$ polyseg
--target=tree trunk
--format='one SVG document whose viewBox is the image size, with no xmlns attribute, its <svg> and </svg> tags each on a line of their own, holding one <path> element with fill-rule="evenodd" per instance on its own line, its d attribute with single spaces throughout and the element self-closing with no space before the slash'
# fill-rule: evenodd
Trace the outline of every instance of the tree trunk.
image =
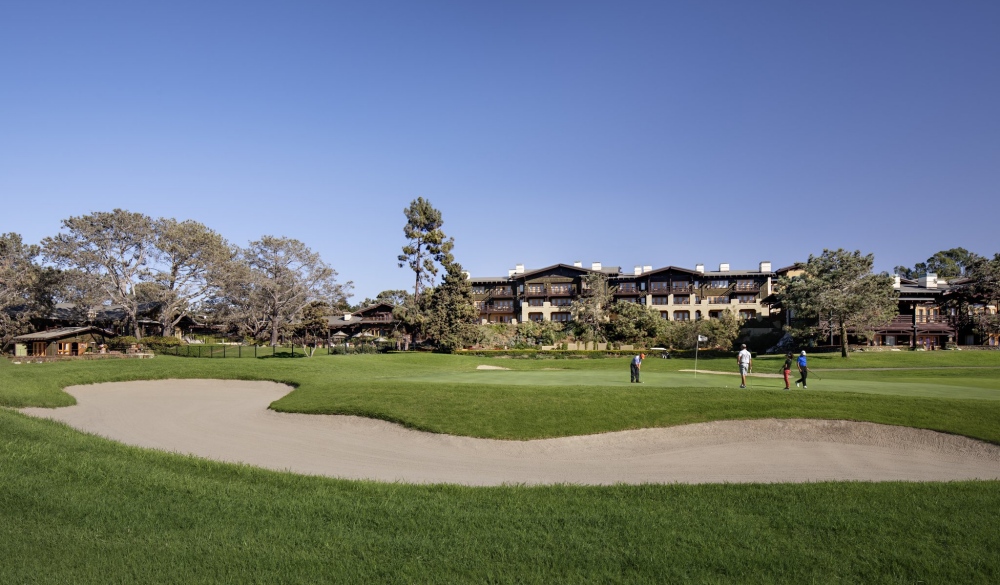
<svg viewBox="0 0 1000 585">
<path fill-rule="evenodd" d="M 840 324 L 841 346 L 841 352 L 842 358 L 849 358 L 848 348 L 847 329 L 846 324 L 842 318 Z"/>
<path fill-rule="evenodd" d="M 271 332 L 271 346 L 273 347 L 278 344 L 278 320 L 276 315 L 272 315 L 271 325 L 272 323 Z"/>
</svg>

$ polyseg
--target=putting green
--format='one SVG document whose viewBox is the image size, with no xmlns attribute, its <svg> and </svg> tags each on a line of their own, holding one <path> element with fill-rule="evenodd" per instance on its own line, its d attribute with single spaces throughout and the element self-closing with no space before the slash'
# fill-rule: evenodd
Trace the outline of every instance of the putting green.
<svg viewBox="0 0 1000 585">
<path fill-rule="evenodd" d="M 821 381 L 815 374 L 809 378 L 810 385 L 808 391 L 792 387 L 792 391 L 825 392 L 841 392 L 970 399 L 1000 400 L 1000 381 L 991 378 L 929 377 L 924 376 L 909 378 L 902 372 L 893 380 L 872 380 L 838 379 L 836 372 L 824 372 Z M 548 370 L 485 370 L 433 373 L 400 378 L 415 382 L 437 382 L 450 384 L 485 385 L 547 386 L 573 387 L 577 386 L 604 387 L 630 386 L 628 371 L 560 369 Z M 642 373 L 643 387 L 734 388 L 739 387 L 739 376 L 701 373 L 648 371 Z M 750 377 L 747 385 L 754 390 L 784 392 L 783 380 L 779 378 Z"/>
</svg>

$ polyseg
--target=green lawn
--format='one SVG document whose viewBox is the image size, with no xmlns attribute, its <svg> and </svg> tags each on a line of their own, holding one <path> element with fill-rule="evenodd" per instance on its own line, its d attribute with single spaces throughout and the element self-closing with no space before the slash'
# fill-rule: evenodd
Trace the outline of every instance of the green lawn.
<svg viewBox="0 0 1000 585">
<path fill-rule="evenodd" d="M 0 409 L 0 583 L 150 583 L 481 582 L 556 583 L 561 582 L 1000 583 L 1000 482 L 914 483 L 832 483 L 765 485 L 463 488 L 353 482 L 278 473 L 123 446 L 55 423 Z M 0 364 L 0 403 L 13 406 L 70 404 L 64 385 L 149 378 L 213 378 L 270 379 L 298 386 L 277 405 L 302 410 L 357 411 L 423 428 L 481 436 L 552 436 L 725 418 L 768 416 L 824 416 L 889 421 L 957 432 L 1000 442 L 998 369 L 833 372 L 808 392 L 771 389 L 736 390 L 728 377 L 679 373 L 694 360 L 647 360 L 648 385 L 628 385 L 626 360 L 496 360 L 434 355 L 388 355 L 246 360 L 165 358 L 150 360 L 19 365 Z M 953 360 L 931 366 L 983 367 L 982 358 L 939 351 Z M 880 359 L 868 367 L 924 367 L 915 357 L 938 357 L 930 353 L 894 362 Z M 733 360 L 698 360 L 701 369 L 730 369 Z M 476 371 L 483 364 L 509 366 L 512 371 Z M 943 397 L 934 397 L 934 386 L 949 387 Z"/>
</svg>

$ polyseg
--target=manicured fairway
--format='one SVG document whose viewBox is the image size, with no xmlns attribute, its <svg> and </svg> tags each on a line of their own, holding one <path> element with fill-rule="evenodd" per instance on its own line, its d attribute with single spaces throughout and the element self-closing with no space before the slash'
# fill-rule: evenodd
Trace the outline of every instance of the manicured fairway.
<svg viewBox="0 0 1000 585">
<path fill-rule="evenodd" d="M 974 375 L 983 373 L 976 370 L 958 370 L 948 375 L 919 377 L 897 372 L 892 376 L 879 375 L 876 380 L 859 376 L 854 380 L 844 372 L 822 372 L 822 381 L 815 373 L 809 380 L 809 391 L 822 392 L 853 392 L 895 395 L 1000 400 L 1000 370 L 993 372 L 994 378 L 966 377 L 970 373 Z M 634 387 L 628 380 L 628 371 L 554 369 L 550 370 L 493 371 L 489 370 L 454 373 L 436 373 L 402 378 L 408 381 L 427 383 L 432 382 L 473 385 L 569 386 Z M 718 374 L 665 371 L 659 370 L 647 364 L 642 374 L 643 385 L 664 388 L 732 388 L 740 386 L 740 379 L 735 373 Z M 756 390 L 784 390 L 784 381 L 779 378 L 750 375 L 747 387 Z"/>
<path fill-rule="evenodd" d="M 0 409 L 0 583 L 307 583 L 324 582 L 557 583 L 561 582 L 1000 583 L 1000 482 L 755 485 L 476 488 L 374 484 L 281 474 L 123 446 L 49 422 Z M 683 383 L 694 360 L 665 360 L 648 362 L 649 384 L 628 385 L 625 360 L 488 360 L 453 356 L 390 355 L 256 360 L 159 358 L 149 361 L 0 366 L 0 403 L 11 406 L 71 404 L 61 387 L 71 384 L 140 379 L 189 378 L 267 379 L 294 384 L 298 389 L 276 405 L 292 410 L 362 413 L 440 432 L 518 438 L 598 432 L 602 428 L 637 428 L 712 419 L 775 416 L 854 418 L 945 430 L 1000 443 L 999 369 L 907 371 L 886 371 L 821 373 L 830 387 L 802 392 L 725 389 L 723 376 L 698 376 L 698 384 Z M 954 355 L 944 366 L 989 367 L 982 356 Z M 980 397 L 932 398 L 933 386 L 983 393 Z M 730 360 L 699 360 L 699 368 L 724 370 L 732 366 Z M 480 363 L 512 367 L 512 371 L 476 371 Z M 529 382 L 562 373 L 571 383 Z M 905 366 L 920 367 L 917 356 L 905 355 Z M 875 367 L 893 367 L 881 355 Z"/>
</svg>

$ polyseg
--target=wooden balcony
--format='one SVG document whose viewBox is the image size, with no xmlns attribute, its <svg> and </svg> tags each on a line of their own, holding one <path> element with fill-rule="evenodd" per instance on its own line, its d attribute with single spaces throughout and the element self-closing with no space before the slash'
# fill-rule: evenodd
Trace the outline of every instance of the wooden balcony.
<svg viewBox="0 0 1000 585">
<path fill-rule="evenodd" d="M 513 305 L 508 306 L 504 305 L 496 306 L 489 305 L 491 306 L 485 306 L 480 309 L 480 312 L 484 314 L 512 314 L 515 310 Z"/>
<path fill-rule="evenodd" d="M 762 286 L 758 283 L 753 283 L 751 284 L 737 284 L 732 288 L 736 292 L 758 292 Z"/>
</svg>

